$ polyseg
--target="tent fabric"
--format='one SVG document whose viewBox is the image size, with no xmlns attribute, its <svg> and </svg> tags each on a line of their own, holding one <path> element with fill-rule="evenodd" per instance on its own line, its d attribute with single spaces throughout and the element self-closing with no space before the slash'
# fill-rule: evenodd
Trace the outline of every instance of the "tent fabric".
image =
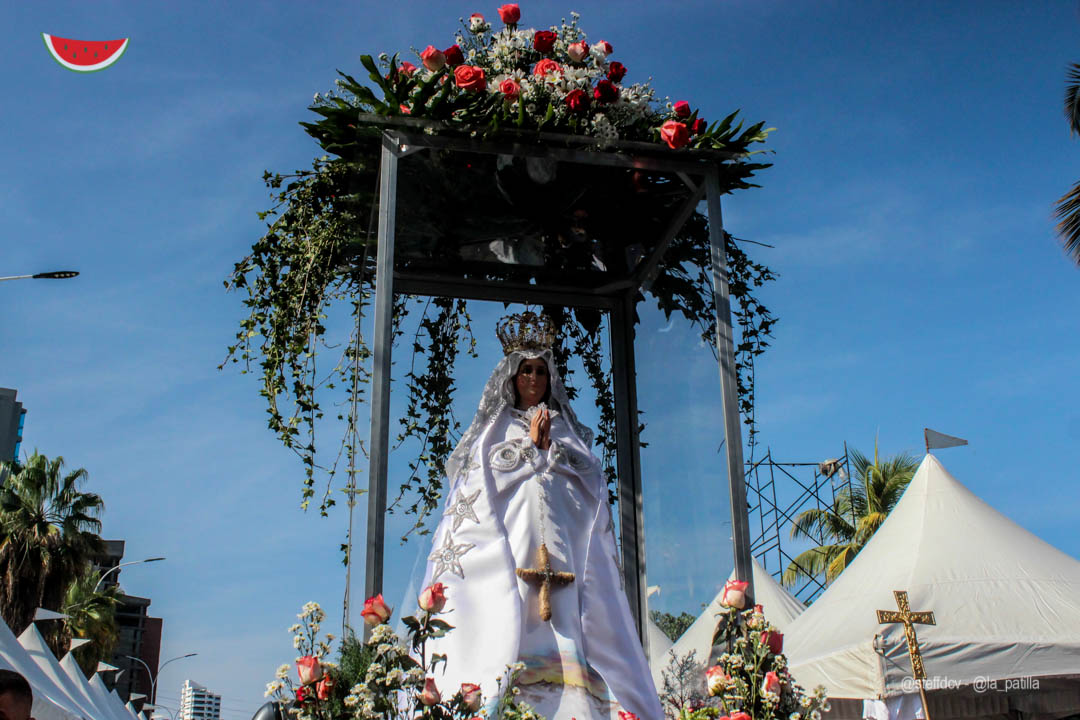
<svg viewBox="0 0 1080 720">
<path fill-rule="evenodd" d="M 113 720 L 112 715 L 107 706 L 102 706 L 102 698 L 92 687 L 70 651 L 57 663 L 71 681 L 71 685 L 76 686 L 84 700 L 96 709 L 94 716 L 95 720 Z"/>
<path fill-rule="evenodd" d="M 103 680 L 99 674 L 95 673 L 90 679 L 88 683 L 98 701 L 97 704 L 102 710 L 108 713 L 106 720 L 126 720 L 126 711 L 122 714 L 119 712 Z"/>
<path fill-rule="evenodd" d="M 1075 698 L 1074 712 L 1080 712 L 1080 563 L 998 513 L 950 475 L 933 455 L 927 455 L 892 513 L 851 564 L 788 629 L 786 648 L 793 676 L 803 687 L 826 686 L 830 697 L 881 700 L 913 692 L 902 624 L 878 625 L 875 610 L 897 610 L 893 590 L 907 590 L 911 611 L 934 611 L 937 624 L 915 626 L 927 674 L 927 693 L 945 698 L 962 697 L 978 684 L 1020 678 L 1072 678 L 1058 691 L 1057 715 Z M 1015 706 L 1024 692 L 991 690 L 955 703 L 986 706 L 977 714 L 988 717 Z M 1029 703 L 1038 703 L 1050 696 L 1027 693 Z M 930 715 L 937 720 L 932 701 Z M 958 704 L 952 711 L 965 712 Z"/>
<path fill-rule="evenodd" d="M 34 694 L 34 702 L 32 708 L 33 717 L 37 720 L 76 720 L 82 716 L 78 706 L 55 682 L 46 675 L 20 644 L 6 623 L 0 622 L 0 664 L 23 675 L 30 684 Z"/>
<path fill-rule="evenodd" d="M 658 661 L 650 664 L 657 689 L 662 687 L 663 672 L 668 666 L 673 657 L 683 658 L 693 651 L 697 662 L 703 664 L 707 663 L 712 647 L 712 639 L 717 623 L 717 617 L 724 609 L 720 602 L 723 592 L 722 587 L 707 607 L 665 654 L 660 656 L 650 651 L 650 656 Z M 767 620 L 783 632 L 806 607 L 784 588 L 754 558 L 752 571 L 755 603 L 761 605 Z M 734 571 L 728 578 L 734 580 Z"/>
<path fill-rule="evenodd" d="M 95 720 L 101 720 L 100 710 L 92 701 L 86 690 L 78 685 L 85 686 L 85 680 L 78 682 L 61 667 L 37 627 L 32 622 L 17 639 L 19 643 L 44 674 L 72 700 L 84 718 Z"/>
</svg>

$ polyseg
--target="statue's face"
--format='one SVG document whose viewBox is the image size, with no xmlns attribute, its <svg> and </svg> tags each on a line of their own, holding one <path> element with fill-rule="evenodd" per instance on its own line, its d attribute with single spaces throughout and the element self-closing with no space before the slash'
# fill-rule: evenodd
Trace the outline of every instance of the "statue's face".
<svg viewBox="0 0 1080 720">
<path fill-rule="evenodd" d="M 539 358 L 525 359 L 520 364 L 514 380 L 519 400 L 519 408 L 526 409 L 540 403 L 546 395 L 548 387 L 548 369 L 544 360 Z"/>
</svg>

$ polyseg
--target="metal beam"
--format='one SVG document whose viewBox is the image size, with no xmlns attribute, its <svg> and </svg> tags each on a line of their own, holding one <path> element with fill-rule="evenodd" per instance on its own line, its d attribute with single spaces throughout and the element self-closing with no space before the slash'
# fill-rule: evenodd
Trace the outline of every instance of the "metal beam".
<svg viewBox="0 0 1080 720">
<path fill-rule="evenodd" d="M 618 302 L 619 298 L 543 285 L 529 285 L 522 283 L 509 283 L 461 279 L 399 272 L 394 275 L 395 291 L 404 294 L 448 297 L 501 302 L 522 302 L 536 304 L 555 304 L 572 307 L 584 307 L 611 310 Z"/>
<path fill-rule="evenodd" d="M 617 450 L 619 528 L 623 577 L 632 616 L 637 626 L 642 644 L 648 654 L 645 554 L 638 411 L 636 393 L 636 376 L 634 352 L 634 314 L 636 292 L 624 295 L 617 307 L 610 314 L 610 332 L 614 397 L 615 401 Z"/>
<path fill-rule="evenodd" d="M 369 454 L 367 545 L 365 567 L 365 598 L 381 593 L 383 581 L 383 563 L 389 446 L 391 359 L 394 287 L 393 274 L 398 162 L 395 145 L 392 139 L 384 136 L 381 156 L 377 259 L 375 293 L 375 320 L 373 348 L 373 370 Z"/>
<path fill-rule="evenodd" d="M 716 339 L 721 383 L 721 392 L 725 437 L 724 447 L 727 467 L 735 558 L 735 572 L 737 579 L 748 582 L 748 598 L 753 599 L 753 580 L 750 536 L 742 451 L 741 421 L 738 402 L 733 332 L 731 322 L 729 283 L 726 261 L 725 238 L 722 221 L 721 195 L 718 173 L 712 172 L 705 180 L 710 234 L 712 276 L 717 335 Z"/>
<path fill-rule="evenodd" d="M 646 292 L 650 289 L 658 274 L 659 264 L 673 240 L 694 211 L 704 195 L 704 184 L 695 188 L 690 196 L 679 209 L 671 221 L 663 236 L 646 263 L 635 272 L 635 286 L 639 286 L 642 293 Z"/>
</svg>

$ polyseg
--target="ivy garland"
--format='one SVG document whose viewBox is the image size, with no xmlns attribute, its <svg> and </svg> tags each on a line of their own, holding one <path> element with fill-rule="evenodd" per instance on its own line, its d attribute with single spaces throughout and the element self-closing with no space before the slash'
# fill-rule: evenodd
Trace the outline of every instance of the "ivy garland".
<svg viewBox="0 0 1080 720">
<path fill-rule="evenodd" d="M 312 168 L 287 175 L 266 172 L 263 179 L 272 193 L 274 206 L 258 215 L 268 227 L 224 283 L 228 289 L 246 291 L 247 312 L 223 363 L 241 363 L 243 372 L 260 372 L 270 429 L 300 458 L 305 470 L 301 506 L 307 510 L 313 498 L 324 516 L 335 502 L 330 486 L 345 462 L 353 468 L 364 445 L 356 442 L 358 413 L 365 403 L 371 353 L 361 324 L 374 292 L 376 245 L 375 225 L 381 129 L 357 118 L 393 112 L 351 78 L 339 82 L 344 96 L 322 96 L 309 108 L 322 119 L 302 125 L 330 154 L 314 160 Z M 394 343 L 403 344 L 403 319 L 419 312 L 406 379 L 408 398 L 396 446 L 415 440 L 420 448 L 389 507 L 415 516 L 414 531 L 426 533 L 425 520 L 440 505 L 445 463 L 461 434 L 461 424 L 451 411 L 456 389 L 454 367 L 461 352 L 475 356 L 475 339 L 465 301 L 441 297 L 421 298 L 397 295 L 394 304 Z M 716 354 L 708 219 L 695 210 L 669 246 L 649 293 L 666 317 L 679 313 L 698 330 L 703 341 Z M 567 359 L 579 356 L 601 413 L 595 440 L 615 499 L 615 417 L 610 370 L 603 351 L 603 316 L 598 310 L 544 307 L 556 324 L 560 340 L 554 356 L 572 398 L 578 393 Z M 753 445 L 754 359 L 766 350 L 776 319 L 757 297 L 757 290 L 776 277 L 768 267 L 751 259 L 733 237 L 725 236 L 734 325 L 737 329 L 736 362 L 740 409 Z M 747 163 L 747 144 L 764 139 L 763 132 L 729 136 L 730 148 L 744 158 L 722 165 L 722 190 L 750 187 L 749 176 L 768 165 Z M 347 425 L 330 462 L 315 435 L 324 417 L 323 397 L 333 397 L 338 419 Z M 352 329 L 346 337 L 328 333 L 327 321 L 333 308 L 348 306 Z M 388 82 L 375 70 L 370 75 L 377 87 Z M 326 484 L 319 491 L 315 485 L 320 476 Z"/>
</svg>

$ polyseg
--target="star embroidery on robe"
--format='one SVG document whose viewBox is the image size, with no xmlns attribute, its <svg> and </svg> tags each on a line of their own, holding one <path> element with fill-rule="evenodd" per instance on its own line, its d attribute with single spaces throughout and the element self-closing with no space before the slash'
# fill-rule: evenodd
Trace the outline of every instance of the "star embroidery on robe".
<svg viewBox="0 0 1080 720">
<path fill-rule="evenodd" d="M 453 515 L 453 521 L 452 530 L 457 531 L 464 520 L 468 519 L 476 523 L 480 523 L 473 506 L 476 501 L 481 494 L 481 490 L 477 490 L 471 495 L 465 495 L 462 490 L 458 490 L 457 500 L 456 500 L 443 515 Z"/>
<path fill-rule="evenodd" d="M 454 544 L 452 537 L 448 535 L 444 544 L 441 548 L 437 548 L 429 557 L 435 564 L 432 577 L 433 582 L 445 572 L 449 572 L 464 579 L 464 573 L 460 560 L 460 558 L 476 545 L 468 543 Z"/>
</svg>

